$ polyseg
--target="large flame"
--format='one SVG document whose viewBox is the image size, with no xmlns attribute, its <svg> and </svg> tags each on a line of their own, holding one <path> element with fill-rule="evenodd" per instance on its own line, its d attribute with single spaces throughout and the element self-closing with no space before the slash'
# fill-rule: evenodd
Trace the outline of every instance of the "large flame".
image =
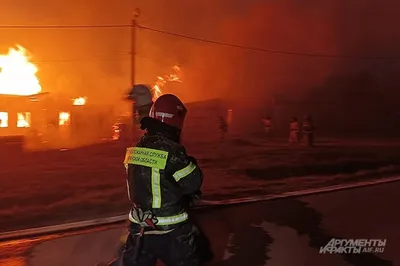
<svg viewBox="0 0 400 266">
<path fill-rule="evenodd" d="M 68 112 L 60 112 L 59 115 L 59 125 L 62 126 L 68 126 L 70 123 L 70 113 Z"/>
<path fill-rule="evenodd" d="M 8 54 L 2 55 L 0 53 L 0 94 L 15 95 L 19 95 L 23 96 L 37 94 L 41 92 L 42 88 L 39 80 L 36 75 L 38 68 L 33 63 L 29 61 L 29 58 L 26 54 L 26 49 L 21 46 L 17 46 L 17 49 L 13 48 L 9 48 Z"/>
<path fill-rule="evenodd" d="M 4 128 L 8 127 L 8 113 L 6 112 L 0 112 L 0 128 Z"/>
<path fill-rule="evenodd" d="M 86 97 L 81 97 L 73 99 L 73 105 L 78 106 L 82 106 L 86 104 Z"/>
<path fill-rule="evenodd" d="M 166 75 L 162 77 L 161 76 L 157 77 L 157 80 L 154 85 L 152 89 L 153 91 L 153 101 L 154 101 L 163 94 L 162 88 L 169 82 L 182 82 L 180 78 L 180 74 L 181 70 L 179 66 L 175 65 L 173 67 L 174 73 Z"/>
</svg>

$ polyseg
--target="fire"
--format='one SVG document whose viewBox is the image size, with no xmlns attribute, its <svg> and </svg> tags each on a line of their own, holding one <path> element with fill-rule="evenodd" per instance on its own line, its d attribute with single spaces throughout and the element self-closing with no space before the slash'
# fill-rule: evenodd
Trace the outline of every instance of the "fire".
<svg viewBox="0 0 400 266">
<path fill-rule="evenodd" d="M 17 257 L 11 256 L 13 257 L 7 257 L 4 259 L 0 259 L 0 265 L 18 266 L 26 266 L 26 260 L 25 258 Z M 11 246 L 11 245 L 7 243 L 7 244 Z"/>
<path fill-rule="evenodd" d="M 26 128 L 30 127 L 31 121 L 31 114 L 28 112 L 24 113 L 18 113 L 17 116 L 17 127 L 20 128 Z"/>
<path fill-rule="evenodd" d="M 120 138 L 120 131 L 121 133 L 120 127 L 120 123 L 116 122 L 118 123 L 115 123 L 112 127 L 112 140 L 119 140 Z"/>
<path fill-rule="evenodd" d="M 60 112 L 59 115 L 59 124 L 60 126 L 69 125 L 70 119 L 70 113 L 66 112 Z"/>
<path fill-rule="evenodd" d="M 7 128 L 8 126 L 8 113 L 6 112 L 0 112 L 0 128 Z"/>
<path fill-rule="evenodd" d="M 17 45 L 17 49 L 13 48 L 9 48 L 8 54 L 2 55 L 0 53 L 0 94 L 15 95 L 19 95 L 23 96 L 37 94 L 41 92 L 42 88 L 39 80 L 36 75 L 38 69 L 36 65 L 29 61 L 30 58 L 26 55 L 26 49 L 21 46 Z"/>
<path fill-rule="evenodd" d="M 78 97 L 80 98 L 73 99 L 73 105 L 78 106 L 82 106 L 86 104 L 86 97 Z"/>
<path fill-rule="evenodd" d="M 167 83 L 168 82 L 182 82 L 180 78 L 180 72 L 181 70 L 179 66 L 175 65 L 173 67 L 174 73 L 166 75 L 163 77 L 157 77 L 157 80 L 154 85 L 152 89 L 153 91 L 153 101 L 154 101 L 163 94 L 162 89 Z"/>
</svg>

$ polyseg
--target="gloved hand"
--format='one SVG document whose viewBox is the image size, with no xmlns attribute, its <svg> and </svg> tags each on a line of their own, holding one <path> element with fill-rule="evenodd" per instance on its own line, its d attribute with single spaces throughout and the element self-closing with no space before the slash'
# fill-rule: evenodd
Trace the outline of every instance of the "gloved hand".
<svg viewBox="0 0 400 266">
<path fill-rule="evenodd" d="M 143 212 L 143 210 L 137 207 L 133 207 L 131 211 L 131 215 L 134 220 L 142 227 L 144 228 L 147 227 L 154 227 L 158 222 L 158 221 L 151 211 L 147 211 Z"/>
</svg>

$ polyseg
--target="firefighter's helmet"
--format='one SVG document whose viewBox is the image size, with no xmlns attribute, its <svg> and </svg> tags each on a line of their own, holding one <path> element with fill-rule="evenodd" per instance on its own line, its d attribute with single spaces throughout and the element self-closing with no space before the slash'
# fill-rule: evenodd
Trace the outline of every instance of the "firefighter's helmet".
<svg viewBox="0 0 400 266">
<path fill-rule="evenodd" d="M 135 105 L 135 107 L 139 107 L 148 105 L 152 103 L 152 96 L 151 87 L 148 85 L 142 84 L 138 84 L 133 86 L 129 94 L 128 99 L 130 99 L 134 101 Z"/>
<path fill-rule="evenodd" d="M 169 125 L 179 129 L 182 129 L 187 110 L 181 100 L 176 96 L 172 94 L 164 94 L 159 97 L 155 102 L 152 107 L 150 111 L 149 116 Z"/>
</svg>

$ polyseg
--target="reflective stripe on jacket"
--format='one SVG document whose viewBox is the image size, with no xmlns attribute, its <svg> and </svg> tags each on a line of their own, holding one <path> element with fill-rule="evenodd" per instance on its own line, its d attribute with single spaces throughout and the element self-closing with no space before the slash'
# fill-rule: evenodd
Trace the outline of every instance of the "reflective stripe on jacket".
<svg viewBox="0 0 400 266">
<path fill-rule="evenodd" d="M 156 135 L 142 137 L 135 147 L 128 148 L 126 154 L 124 162 L 127 172 L 127 179 L 128 193 L 131 201 L 144 210 L 151 210 L 158 220 L 156 225 L 157 229 L 168 230 L 175 227 L 179 224 L 187 221 L 188 215 L 184 209 L 185 204 L 184 199 L 184 195 L 191 195 L 200 189 L 202 183 L 203 175 L 201 170 L 186 153 L 185 147 L 169 139 L 161 134 L 154 134 Z M 131 222 L 135 223 L 134 219 L 130 217 Z"/>
</svg>

